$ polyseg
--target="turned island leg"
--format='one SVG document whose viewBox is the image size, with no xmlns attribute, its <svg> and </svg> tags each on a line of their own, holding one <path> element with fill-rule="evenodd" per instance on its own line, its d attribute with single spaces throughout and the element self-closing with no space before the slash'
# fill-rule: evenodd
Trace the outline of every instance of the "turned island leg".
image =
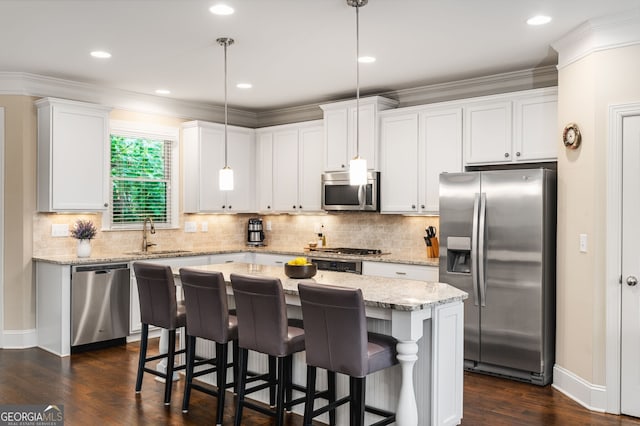
<svg viewBox="0 0 640 426">
<path fill-rule="evenodd" d="M 414 388 L 413 383 L 413 368 L 415 363 L 418 359 L 418 346 L 416 341 L 399 341 L 397 345 L 397 356 L 402 372 L 402 381 L 400 390 L 396 415 L 396 423 L 400 426 L 414 426 L 418 425 L 418 415 Z"/>
</svg>

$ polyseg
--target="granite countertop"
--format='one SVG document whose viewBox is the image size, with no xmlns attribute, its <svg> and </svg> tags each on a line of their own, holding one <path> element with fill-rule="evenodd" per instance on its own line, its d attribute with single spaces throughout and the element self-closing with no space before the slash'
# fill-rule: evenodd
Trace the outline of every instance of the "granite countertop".
<svg viewBox="0 0 640 426">
<path fill-rule="evenodd" d="M 175 250 L 151 251 L 144 253 L 137 251 L 100 254 L 93 254 L 87 258 L 79 258 L 73 254 L 42 256 L 34 256 L 32 260 L 43 262 L 67 265 L 74 265 L 127 262 L 139 260 L 198 256 L 237 253 L 243 252 L 295 256 L 303 256 L 321 259 L 340 260 L 355 260 L 407 264 L 438 267 L 439 259 L 415 258 L 392 253 L 377 255 L 351 255 L 320 252 L 294 248 L 288 249 L 264 247 L 254 247 L 240 246 L 221 250 Z"/>
<path fill-rule="evenodd" d="M 328 271 L 320 271 L 311 279 L 292 279 L 287 277 L 282 267 L 242 263 L 227 263 L 221 264 L 195 266 L 191 268 L 197 269 L 222 272 L 226 281 L 230 283 L 230 274 L 234 273 L 239 274 L 280 278 L 285 294 L 298 295 L 297 283 L 304 282 L 339 286 L 362 289 L 366 307 L 367 306 L 406 311 L 427 309 L 437 305 L 450 303 L 464 300 L 468 297 L 467 293 L 445 283 L 430 282 L 359 275 Z M 174 273 L 177 277 L 179 268 L 174 268 Z"/>
</svg>

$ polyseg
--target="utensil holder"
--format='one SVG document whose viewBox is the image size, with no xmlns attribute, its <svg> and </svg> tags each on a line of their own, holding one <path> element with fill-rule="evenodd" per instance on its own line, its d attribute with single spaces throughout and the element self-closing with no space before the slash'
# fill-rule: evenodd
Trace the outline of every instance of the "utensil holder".
<svg viewBox="0 0 640 426">
<path fill-rule="evenodd" d="M 438 258 L 439 256 L 439 243 L 437 238 L 435 237 L 431 237 L 430 239 L 430 243 L 431 245 L 426 246 L 426 253 L 428 258 Z"/>
</svg>

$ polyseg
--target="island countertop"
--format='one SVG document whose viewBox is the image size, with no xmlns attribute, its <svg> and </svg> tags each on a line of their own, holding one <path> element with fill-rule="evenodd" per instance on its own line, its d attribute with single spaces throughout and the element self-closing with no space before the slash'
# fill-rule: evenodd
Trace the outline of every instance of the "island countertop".
<svg viewBox="0 0 640 426">
<path fill-rule="evenodd" d="M 305 279 L 292 279 L 285 276 L 283 267 L 244 263 L 228 263 L 197 266 L 191 268 L 209 271 L 218 271 L 224 274 L 225 281 L 230 282 L 230 273 L 278 278 L 281 280 L 285 294 L 298 295 L 298 283 L 303 282 L 340 286 L 361 289 L 366 306 L 405 311 L 410 311 L 426 309 L 438 305 L 461 301 L 468 297 L 467 293 L 445 283 L 431 282 L 360 275 L 341 272 L 319 271 L 313 278 Z M 179 268 L 173 268 L 174 273 L 178 277 Z"/>
</svg>

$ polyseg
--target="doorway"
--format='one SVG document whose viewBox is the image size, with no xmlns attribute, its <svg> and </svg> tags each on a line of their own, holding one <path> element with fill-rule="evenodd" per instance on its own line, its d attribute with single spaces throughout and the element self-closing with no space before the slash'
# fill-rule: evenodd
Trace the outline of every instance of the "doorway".
<svg viewBox="0 0 640 426">
<path fill-rule="evenodd" d="M 0 106 L 0 349 L 4 348 L 4 284 L 4 201 L 4 160 L 5 144 L 4 137 L 5 133 L 4 108 Z"/>
<path fill-rule="evenodd" d="M 640 417 L 640 366 L 638 362 L 640 358 L 640 282 L 640 247 L 638 243 L 640 236 L 640 167 L 640 103 L 631 105 L 615 106 L 610 107 L 610 127 L 607 200 L 606 321 L 606 368 L 607 412 Z"/>
</svg>

